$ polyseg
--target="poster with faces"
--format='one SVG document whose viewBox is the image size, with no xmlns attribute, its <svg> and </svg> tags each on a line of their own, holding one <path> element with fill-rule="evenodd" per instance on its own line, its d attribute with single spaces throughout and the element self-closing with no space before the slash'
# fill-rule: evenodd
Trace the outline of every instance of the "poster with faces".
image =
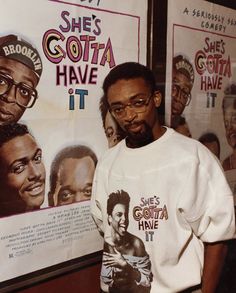
<svg viewBox="0 0 236 293">
<path fill-rule="evenodd" d="M 102 250 L 102 240 L 90 215 L 90 201 L 94 171 L 98 160 L 105 150 L 114 145 L 119 139 L 112 117 L 106 115 L 107 109 L 101 109 L 102 85 L 104 78 L 113 67 L 125 61 L 134 61 L 146 64 L 146 53 L 147 1 L 139 0 L 130 0 L 123 2 L 112 0 L 71 0 L 67 1 L 53 0 L 23 0 L 19 2 L 12 0 L 6 1 L 0 0 L 1 7 L 0 16 L 0 170 L 0 246 L 1 254 L 0 283 L 47 267 Z"/>
<path fill-rule="evenodd" d="M 192 137 L 198 140 L 217 156 L 221 163 L 236 200 L 236 191 L 235 187 L 236 177 L 236 84 L 236 19 L 234 10 L 218 5 L 212 4 L 205 1 L 196 1 L 172 0 L 168 2 L 168 21 L 167 60 L 172 60 L 172 62 L 167 62 L 166 85 L 166 123 L 182 134 Z"/>
</svg>

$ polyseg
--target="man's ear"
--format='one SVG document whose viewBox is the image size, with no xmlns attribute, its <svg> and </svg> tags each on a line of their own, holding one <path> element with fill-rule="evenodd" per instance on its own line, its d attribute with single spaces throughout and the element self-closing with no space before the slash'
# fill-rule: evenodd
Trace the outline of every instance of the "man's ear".
<svg viewBox="0 0 236 293">
<path fill-rule="evenodd" d="M 154 95 L 154 99 L 155 107 L 159 108 L 158 107 L 161 105 L 162 97 L 161 92 L 159 91 L 155 91 L 153 97 Z"/>
</svg>

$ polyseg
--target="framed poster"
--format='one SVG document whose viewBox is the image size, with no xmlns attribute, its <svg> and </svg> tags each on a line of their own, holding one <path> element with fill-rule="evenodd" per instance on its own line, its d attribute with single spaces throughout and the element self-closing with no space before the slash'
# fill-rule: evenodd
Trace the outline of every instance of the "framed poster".
<svg viewBox="0 0 236 293">
<path fill-rule="evenodd" d="M 0 275 L 1 289 L 24 282 L 28 282 L 90 263 L 99 261 L 103 243 L 90 214 L 90 199 L 93 175 L 97 160 L 108 146 L 99 109 L 99 101 L 102 93 L 101 88 L 104 77 L 115 65 L 127 61 L 146 63 L 147 2 L 142 0 L 129 0 L 121 4 L 112 0 L 71 0 L 67 1 L 41 0 L 1 1 L 0 62 L 0 161 L 2 173 L 0 177 L 0 236 L 1 262 Z"/>
<path fill-rule="evenodd" d="M 236 41 L 235 26 L 236 28 L 235 10 L 203 1 L 174 1 L 170 0 L 168 3 L 168 18 L 167 59 L 172 61 L 167 63 L 166 78 L 166 123 L 187 136 L 191 136 L 204 144 L 218 157 L 221 162 L 236 202 L 236 126 L 235 121 L 236 109 L 235 105 L 236 97 L 236 55 L 235 51 Z"/>
</svg>

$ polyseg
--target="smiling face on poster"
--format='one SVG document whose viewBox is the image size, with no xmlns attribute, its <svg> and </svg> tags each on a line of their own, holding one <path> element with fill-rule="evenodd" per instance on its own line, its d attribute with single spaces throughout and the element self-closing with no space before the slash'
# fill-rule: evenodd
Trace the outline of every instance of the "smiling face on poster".
<svg viewBox="0 0 236 293">
<path fill-rule="evenodd" d="M 8 216 L 16 214 L 39 209 L 44 200 L 45 190 L 45 177 L 46 177 L 44 165 L 42 161 L 42 151 L 36 142 L 34 138 L 29 132 L 26 126 L 22 124 L 13 123 L 0 126 L 0 133 L 1 137 L 0 144 L 0 164 L 1 168 L 0 183 L 0 216 Z"/>
</svg>

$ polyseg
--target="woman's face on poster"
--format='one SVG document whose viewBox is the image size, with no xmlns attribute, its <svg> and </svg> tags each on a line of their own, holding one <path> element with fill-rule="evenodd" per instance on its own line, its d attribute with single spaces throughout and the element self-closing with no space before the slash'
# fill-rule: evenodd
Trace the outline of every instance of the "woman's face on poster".
<svg viewBox="0 0 236 293">
<path fill-rule="evenodd" d="M 109 223 L 113 229 L 115 233 L 116 234 L 117 234 L 120 236 L 124 236 L 126 233 L 128 225 L 128 215 L 127 210 L 124 204 L 119 204 L 119 203 L 115 205 L 111 214 L 110 216 L 109 214 Z"/>
</svg>

